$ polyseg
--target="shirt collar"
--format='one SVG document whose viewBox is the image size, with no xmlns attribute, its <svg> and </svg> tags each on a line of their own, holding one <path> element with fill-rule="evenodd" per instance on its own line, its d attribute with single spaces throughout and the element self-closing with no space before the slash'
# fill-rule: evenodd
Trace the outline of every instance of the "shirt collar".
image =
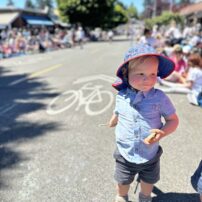
<svg viewBox="0 0 202 202">
<path fill-rule="evenodd" d="M 126 94 L 136 94 L 134 95 L 142 94 L 144 98 L 146 98 L 153 95 L 155 93 L 155 89 L 153 88 L 148 91 L 139 91 L 135 89 L 131 88 L 128 87 L 126 92 L 128 93 Z"/>
<path fill-rule="evenodd" d="M 153 88 L 148 91 L 143 92 L 144 97 L 146 98 L 151 96 L 155 93 L 155 89 Z"/>
</svg>

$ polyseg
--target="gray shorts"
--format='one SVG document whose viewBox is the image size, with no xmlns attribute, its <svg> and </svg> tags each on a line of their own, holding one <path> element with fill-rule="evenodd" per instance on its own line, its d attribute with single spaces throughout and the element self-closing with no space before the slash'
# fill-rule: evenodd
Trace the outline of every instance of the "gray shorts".
<svg viewBox="0 0 202 202">
<path fill-rule="evenodd" d="M 139 179 L 147 183 L 151 184 L 155 184 L 160 178 L 160 157 L 163 152 L 162 148 L 159 146 L 158 152 L 154 158 L 145 163 L 139 164 L 132 163 L 125 160 L 119 152 L 117 148 L 114 153 L 114 157 L 116 161 L 115 174 L 114 173 L 115 180 L 119 183 L 117 184 L 127 185 L 132 183 L 136 174 L 139 174 Z"/>
</svg>

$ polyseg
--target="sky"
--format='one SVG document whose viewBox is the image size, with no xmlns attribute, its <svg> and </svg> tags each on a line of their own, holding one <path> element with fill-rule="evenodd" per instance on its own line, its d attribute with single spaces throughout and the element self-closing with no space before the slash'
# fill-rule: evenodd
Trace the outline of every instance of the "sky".
<svg viewBox="0 0 202 202">
<path fill-rule="evenodd" d="M 139 13 L 143 11 L 143 0 L 121 0 L 121 3 L 122 1 L 125 5 L 130 6 L 131 3 L 133 3 L 133 4 L 137 9 Z"/>
<path fill-rule="evenodd" d="M 143 0 L 121 0 L 121 2 L 125 3 L 123 4 L 129 6 L 132 2 L 136 8 L 137 8 L 138 12 L 142 12 L 143 10 Z M 21 8 L 24 7 L 25 0 L 13 0 L 13 1 L 16 6 L 17 7 Z M 6 7 L 7 1 L 8 0 L 0 0 L 0 7 Z M 35 0 L 31 1 L 34 2 L 34 1 Z"/>
</svg>

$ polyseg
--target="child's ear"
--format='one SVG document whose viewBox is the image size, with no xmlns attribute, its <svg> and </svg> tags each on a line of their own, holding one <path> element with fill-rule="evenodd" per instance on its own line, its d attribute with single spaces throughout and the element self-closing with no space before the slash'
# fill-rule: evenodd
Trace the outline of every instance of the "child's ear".
<svg viewBox="0 0 202 202">
<path fill-rule="evenodd" d="M 123 78 L 128 78 L 128 71 L 126 67 L 124 67 L 123 69 L 122 67 L 122 72 Z"/>
<path fill-rule="evenodd" d="M 127 70 L 126 69 L 124 66 L 122 69 L 122 74 L 125 75 Z"/>
</svg>

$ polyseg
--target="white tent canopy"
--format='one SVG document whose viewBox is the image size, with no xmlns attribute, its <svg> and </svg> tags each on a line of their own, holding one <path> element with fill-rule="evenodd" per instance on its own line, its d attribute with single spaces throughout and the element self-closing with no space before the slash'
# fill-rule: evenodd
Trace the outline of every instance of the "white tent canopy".
<svg viewBox="0 0 202 202">
<path fill-rule="evenodd" d="M 19 16 L 19 12 L 16 12 L 12 13 L 0 13 L 0 28 L 3 27 L 5 27 L 9 25 Z"/>
</svg>

